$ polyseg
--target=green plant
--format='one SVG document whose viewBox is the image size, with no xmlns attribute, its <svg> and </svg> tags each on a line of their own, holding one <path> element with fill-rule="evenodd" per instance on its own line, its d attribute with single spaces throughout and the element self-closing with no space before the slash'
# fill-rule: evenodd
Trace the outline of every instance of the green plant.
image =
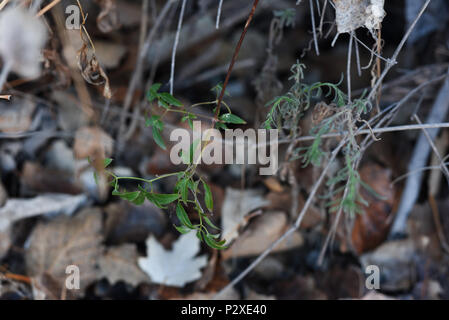
<svg viewBox="0 0 449 320">
<path fill-rule="evenodd" d="M 371 112 L 371 105 L 368 100 L 364 99 L 364 95 L 357 99 L 350 101 L 347 96 L 339 87 L 343 79 L 337 84 L 326 82 L 317 82 L 310 85 L 303 82 L 305 66 L 298 62 L 291 67 L 292 75 L 289 79 L 295 82 L 287 93 L 274 99 L 266 105 L 270 108 L 264 126 L 269 129 L 274 127 L 285 130 L 292 141 L 296 138 L 300 129 L 299 121 L 303 118 L 306 112 L 314 105 L 313 118 L 314 125 L 310 131 L 310 135 L 314 138 L 310 145 L 295 148 L 290 159 L 292 161 L 300 159 L 304 167 L 311 164 L 315 166 L 321 166 L 323 161 L 328 155 L 323 146 L 323 136 L 335 132 L 346 132 L 349 140 L 344 149 L 344 164 L 334 177 L 328 180 L 327 185 L 330 191 L 324 198 L 332 199 L 328 204 L 332 211 L 342 209 L 347 213 L 352 214 L 362 212 L 361 205 L 368 205 L 360 194 L 360 186 L 369 189 L 361 180 L 356 168 L 361 157 L 354 134 L 358 122 L 363 122 L 362 116 Z"/>
<path fill-rule="evenodd" d="M 198 238 L 212 248 L 217 249 L 225 249 L 226 240 L 220 240 L 220 233 L 211 233 L 210 229 L 220 230 L 211 221 L 208 214 L 213 212 L 214 206 L 212 193 L 210 187 L 202 177 L 198 177 L 196 170 L 197 166 L 193 158 L 194 151 L 201 146 L 197 142 L 193 142 L 190 148 L 190 157 L 183 153 L 182 157 L 187 166 L 185 170 L 164 175 L 150 179 L 135 177 L 124 177 L 118 176 L 108 169 L 113 159 L 104 159 L 104 169 L 109 178 L 109 183 L 113 189 L 112 194 L 136 205 L 141 205 L 147 200 L 162 209 L 166 209 L 168 205 L 176 205 L 176 215 L 181 225 L 174 226 L 182 235 L 194 230 Z M 157 102 L 157 106 L 163 110 L 163 115 L 155 114 L 146 116 L 146 125 L 152 128 L 153 139 L 159 147 L 166 149 L 166 145 L 162 137 L 165 124 L 163 119 L 167 112 L 183 113 L 182 122 L 187 121 L 192 129 L 194 120 L 200 116 L 189 110 L 202 105 L 211 105 L 216 104 L 217 100 L 192 105 L 188 110 L 180 101 L 167 92 L 159 92 L 161 84 L 157 83 L 151 86 L 147 96 L 148 102 Z M 223 102 L 228 112 L 219 115 L 216 121 L 216 128 L 226 129 L 228 124 L 243 124 L 247 122 L 233 114 L 227 104 Z M 177 179 L 173 192 L 169 194 L 155 193 L 153 184 L 158 181 L 169 177 L 176 177 Z M 136 190 L 129 191 L 121 187 L 120 183 L 125 180 L 137 182 Z M 189 205 L 194 207 L 199 223 L 192 222 L 186 210 Z M 221 92 L 221 84 L 211 89 L 215 92 Z M 200 202 L 200 195 L 203 199 L 206 207 L 204 210 Z"/>
</svg>

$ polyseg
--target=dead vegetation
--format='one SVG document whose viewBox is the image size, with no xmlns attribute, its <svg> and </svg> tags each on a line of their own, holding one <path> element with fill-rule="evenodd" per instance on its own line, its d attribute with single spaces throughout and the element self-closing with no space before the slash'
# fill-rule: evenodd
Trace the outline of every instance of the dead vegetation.
<svg viewBox="0 0 449 320">
<path fill-rule="evenodd" d="M 7 299 L 224 299 L 449 299 L 448 265 L 449 237 L 448 199 L 449 173 L 447 168 L 449 91 L 448 4 L 443 0 L 385 2 L 381 0 L 238 1 L 186 0 L 6 1 L 0 1 L 0 53 L 2 65 L 0 76 L 0 161 L 2 177 L 0 190 L 0 297 Z M 280 130 L 279 169 L 272 177 L 258 175 L 258 166 L 250 165 L 175 165 L 170 160 L 170 132 L 177 128 L 189 128 L 196 118 L 213 128 L 276 128 Z M 376 293 L 365 286 L 366 269 L 378 265 L 383 273 Z M 67 286 L 67 266 L 79 268 L 80 286 L 74 289 Z"/>
</svg>

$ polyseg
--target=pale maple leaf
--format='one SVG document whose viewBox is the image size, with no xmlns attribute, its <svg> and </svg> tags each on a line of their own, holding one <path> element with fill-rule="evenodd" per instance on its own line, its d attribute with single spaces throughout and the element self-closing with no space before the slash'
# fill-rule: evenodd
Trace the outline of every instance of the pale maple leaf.
<svg viewBox="0 0 449 320">
<path fill-rule="evenodd" d="M 146 241 L 147 247 L 147 257 L 143 258 L 139 258 L 138 263 L 141 269 L 150 276 L 152 282 L 177 287 L 182 287 L 187 283 L 194 281 L 200 278 L 202 274 L 200 269 L 207 265 L 207 258 L 205 255 L 196 257 L 200 249 L 200 242 L 194 231 L 181 236 L 173 244 L 173 249 L 170 251 L 165 250 L 161 244 L 151 235 Z"/>
</svg>

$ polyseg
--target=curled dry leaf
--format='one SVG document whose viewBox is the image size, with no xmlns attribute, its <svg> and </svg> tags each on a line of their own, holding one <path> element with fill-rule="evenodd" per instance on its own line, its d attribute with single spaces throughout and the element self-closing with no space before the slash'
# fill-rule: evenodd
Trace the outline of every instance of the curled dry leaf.
<svg viewBox="0 0 449 320">
<path fill-rule="evenodd" d="M 40 276 L 44 274 L 48 274 L 54 278 L 61 287 L 64 285 L 67 277 L 66 268 L 71 265 L 77 266 L 80 271 L 80 290 L 72 291 L 76 294 L 83 294 L 86 287 L 99 276 L 96 267 L 97 258 L 102 254 L 102 215 L 99 209 L 88 209 L 73 217 L 61 216 L 52 221 L 39 223 L 31 235 L 29 241 L 30 245 L 26 252 L 25 256 L 28 273 L 33 276 Z"/>
<path fill-rule="evenodd" d="M 286 231 L 288 227 L 286 215 L 282 212 L 267 212 L 256 218 L 254 220 L 244 232 L 239 236 L 228 250 L 224 251 L 222 255 L 224 259 L 258 255 L 264 251 Z M 272 252 L 277 252 L 294 248 L 299 247 L 305 242 L 302 236 L 299 232 L 294 232 L 291 236 L 287 238 L 276 247 Z"/>
<path fill-rule="evenodd" d="M 261 192 L 254 190 L 240 190 L 228 188 L 226 191 L 225 198 L 222 208 L 222 220 L 223 238 L 227 240 L 228 243 L 237 237 L 239 228 L 243 227 L 248 222 L 244 219 L 248 214 L 257 209 L 267 206 L 270 203 L 262 197 Z"/>
<path fill-rule="evenodd" d="M 11 70 L 24 77 L 33 78 L 39 76 L 41 68 L 40 66 L 41 52 L 47 40 L 47 34 L 45 26 L 42 21 L 35 17 L 33 13 L 29 12 L 19 5 L 2 10 L 0 14 L 0 54 L 4 60 L 4 64 L 10 66 Z"/>
<path fill-rule="evenodd" d="M 109 82 L 109 79 L 100 64 L 94 52 L 89 53 L 88 46 L 85 42 L 82 47 L 78 52 L 77 56 L 77 60 L 78 66 L 81 71 L 82 77 L 89 83 L 97 86 L 104 85 L 103 96 L 107 99 L 111 99 L 112 95 Z"/>
<path fill-rule="evenodd" d="M 104 33 L 108 33 L 112 31 L 116 30 L 120 28 L 119 14 L 117 8 L 115 0 L 95 0 L 101 6 L 101 11 L 97 18 L 97 25 L 100 30 Z"/>
</svg>

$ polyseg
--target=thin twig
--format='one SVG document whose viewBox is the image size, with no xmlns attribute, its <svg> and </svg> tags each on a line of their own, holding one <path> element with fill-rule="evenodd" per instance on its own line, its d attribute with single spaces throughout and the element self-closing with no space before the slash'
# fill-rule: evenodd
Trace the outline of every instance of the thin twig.
<svg viewBox="0 0 449 320">
<path fill-rule="evenodd" d="M 423 132 L 426 138 L 434 153 L 437 157 L 441 167 L 442 172 L 443 172 L 446 177 L 449 186 L 449 171 L 447 167 L 444 162 L 444 161 L 430 135 L 426 128 L 422 128 L 422 132 Z M 420 126 L 423 124 L 418 115 L 416 113 L 412 116 L 417 122 Z"/>
<path fill-rule="evenodd" d="M 408 125 L 404 125 L 388 127 L 381 128 L 363 129 L 358 131 L 353 134 L 356 136 L 363 135 L 367 135 L 371 136 L 373 134 L 387 133 L 403 131 L 415 130 L 430 129 L 445 128 L 449 128 L 449 121 L 444 123 L 433 123 Z M 347 132 L 338 132 L 325 134 L 319 136 L 323 139 L 334 138 L 338 138 L 347 135 Z M 299 142 L 315 141 L 316 136 L 304 136 L 295 139 L 294 141 Z M 277 143 L 282 144 L 290 143 L 293 141 L 290 139 L 279 140 Z M 265 144 L 261 143 L 261 144 L 257 146 L 264 146 Z"/>
<path fill-rule="evenodd" d="M 226 89 L 228 83 L 239 52 L 244 39 L 246 35 L 247 31 L 255 13 L 259 0 L 254 0 L 254 2 L 251 10 L 240 38 L 236 47 L 230 64 L 228 70 L 221 92 L 218 99 L 217 104 L 215 115 L 215 122 L 218 121 L 218 117 L 220 113 L 220 109 L 224 96 Z"/>
<path fill-rule="evenodd" d="M 175 37 L 175 40 L 172 52 L 171 66 L 170 85 L 170 94 L 173 95 L 174 91 L 174 81 L 175 65 L 176 53 L 179 42 L 180 34 L 181 32 L 183 19 L 187 0 L 183 0 L 179 17 L 177 29 Z"/>
<path fill-rule="evenodd" d="M 327 165 L 326 165 L 317 181 L 314 185 L 307 200 L 302 209 L 294 225 L 287 230 L 279 239 L 274 242 L 260 255 L 242 272 L 220 291 L 214 297 L 214 299 L 218 299 L 222 296 L 235 285 L 239 282 L 250 272 L 267 256 L 281 243 L 286 239 L 300 227 L 301 223 L 317 192 L 322 183 L 325 178 L 335 159 L 340 151 L 346 143 L 346 139 L 343 139 L 337 147 L 333 151 Z"/>
<path fill-rule="evenodd" d="M 358 76 L 361 77 L 362 75 L 362 71 L 360 57 L 358 42 L 356 40 L 354 43 L 355 48 L 356 60 Z M 352 37 L 355 38 L 355 31 L 352 32 Z"/>
<path fill-rule="evenodd" d="M 386 65 L 384 70 L 379 78 L 376 82 L 367 98 L 368 100 L 372 100 L 377 93 L 379 88 L 384 80 L 384 79 L 392 67 L 397 63 L 397 59 L 402 49 L 416 25 L 419 20 L 424 13 L 429 4 L 431 0 L 427 0 L 420 11 L 415 19 L 409 28 L 396 49 L 392 57 Z"/>
<path fill-rule="evenodd" d="M 315 17 L 313 0 L 309 0 L 310 6 L 310 10 L 312 26 L 313 36 L 314 43 L 315 49 L 317 56 L 321 55 L 320 54 L 319 50 L 317 34 L 315 22 Z"/>
<path fill-rule="evenodd" d="M 329 231 L 327 235 L 323 246 L 321 250 L 317 261 L 317 265 L 320 266 L 322 265 L 326 251 L 332 238 L 336 234 L 337 230 L 344 207 L 343 206 L 343 200 L 340 204 L 338 211 L 336 215 L 335 220 L 330 231 Z M 346 198 L 349 191 L 350 184 L 348 182 L 345 187 L 342 199 Z"/>
<path fill-rule="evenodd" d="M 12 66 L 12 63 L 8 60 L 7 60 L 4 65 L 0 74 L 0 91 L 2 90 L 3 86 L 4 86 L 7 79 L 8 75 L 11 70 Z"/>
<path fill-rule="evenodd" d="M 8 4 L 10 0 L 3 0 L 0 4 L 0 11 L 3 10 L 4 7 Z"/>
<path fill-rule="evenodd" d="M 349 140 L 347 135 L 333 151 L 327 165 L 323 170 L 319 178 L 313 187 L 306 202 L 303 207 L 294 225 L 289 229 L 277 240 L 272 244 L 260 255 L 252 263 L 217 294 L 214 299 L 220 298 L 225 293 L 244 278 L 248 274 L 267 256 L 283 241 L 299 228 L 300 225 L 304 216 L 312 202 L 318 190 L 333 162 L 340 151 Z M 402 99 L 399 105 L 401 105 L 414 94 L 418 91 L 416 89 L 414 93 L 409 93 L 406 97 Z M 388 111 L 385 111 L 373 117 L 370 121 L 371 124 Z M 363 127 L 367 125 L 365 123 L 363 126 L 354 132 L 354 136 L 358 135 L 363 130 Z M 426 85 L 442 79 L 445 77 L 439 77 L 430 81 Z M 370 134 L 372 130 L 366 130 L 366 134 Z M 379 128 L 379 130 L 384 130 L 389 128 Z M 444 124 L 449 127 L 449 123 Z M 410 128 L 410 125 L 405 127 Z M 425 86 L 422 84 L 421 88 Z"/>
<path fill-rule="evenodd" d="M 139 42 L 138 51 L 141 50 L 145 42 L 148 25 L 148 16 L 149 0 L 143 0 L 142 4 L 141 23 L 140 29 Z M 123 141 L 128 141 L 132 136 L 138 124 L 138 118 L 140 114 L 142 103 L 139 103 L 134 110 L 133 117 L 130 124 L 128 128 L 124 134 L 124 137 Z"/>
<path fill-rule="evenodd" d="M 62 1 L 60 0 L 53 0 L 52 2 L 43 8 L 38 12 L 36 16 L 39 17 L 43 15 L 50 10 L 59 3 Z"/>
<path fill-rule="evenodd" d="M 321 35 L 323 31 L 324 19 L 325 15 L 328 2 L 328 0 L 325 0 L 325 2 L 323 6 L 323 11 L 322 9 L 321 15 L 320 22 L 318 30 L 320 31 L 318 31 Z"/>
<path fill-rule="evenodd" d="M 418 174 L 408 177 L 394 222 L 390 232 L 390 238 L 393 238 L 397 235 L 405 233 L 406 227 L 406 222 L 409 214 L 418 197 L 421 187 L 422 174 Z M 432 123 L 445 118 L 449 111 L 449 80 L 447 77 L 445 82 L 441 88 L 432 108 L 432 110 L 428 117 L 427 122 Z M 418 138 L 409 166 L 409 172 L 427 165 L 426 164 L 431 147 L 428 142 L 425 134 L 424 133 Z M 437 129 L 433 129 L 429 133 L 431 141 L 436 137 L 439 131 Z"/>
<path fill-rule="evenodd" d="M 127 114 L 132 102 L 134 95 L 136 89 L 138 84 L 141 79 L 143 71 L 145 59 L 147 55 L 149 49 L 151 45 L 159 27 L 164 20 L 171 7 L 177 0 L 168 0 L 165 4 L 151 30 L 146 39 L 144 44 L 139 53 L 134 71 L 130 81 L 126 95 L 124 100 L 123 109 L 120 121 L 118 141 L 117 146 L 118 144 L 119 149 L 122 147 L 125 129 L 126 114 Z"/>
<path fill-rule="evenodd" d="M 222 10 L 223 0 L 220 0 L 217 13 L 216 24 L 216 29 L 219 29 L 221 14 Z"/>
<path fill-rule="evenodd" d="M 376 125 L 374 130 L 380 129 L 382 125 L 388 126 L 393 120 L 395 116 L 399 111 L 401 107 L 405 105 L 410 99 L 423 89 L 428 87 L 430 85 L 435 84 L 447 78 L 447 74 L 442 75 L 427 81 L 421 84 L 417 87 L 409 91 L 406 96 L 405 96 L 398 102 L 390 106 L 385 109 L 380 113 L 375 115 L 372 119 L 378 119 L 383 117 Z M 360 148 L 362 152 L 368 148 L 373 142 L 368 135 L 360 145 L 362 146 Z"/>
<path fill-rule="evenodd" d="M 352 99 L 351 88 L 352 88 L 351 83 L 351 60 L 352 56 L 353 38 L 353 32 L 351 32 L 350 35 L 349 45 L 348 47 L 347 66 L 347 88 L 348 104 L 351 104 Z"/>
</svg>

